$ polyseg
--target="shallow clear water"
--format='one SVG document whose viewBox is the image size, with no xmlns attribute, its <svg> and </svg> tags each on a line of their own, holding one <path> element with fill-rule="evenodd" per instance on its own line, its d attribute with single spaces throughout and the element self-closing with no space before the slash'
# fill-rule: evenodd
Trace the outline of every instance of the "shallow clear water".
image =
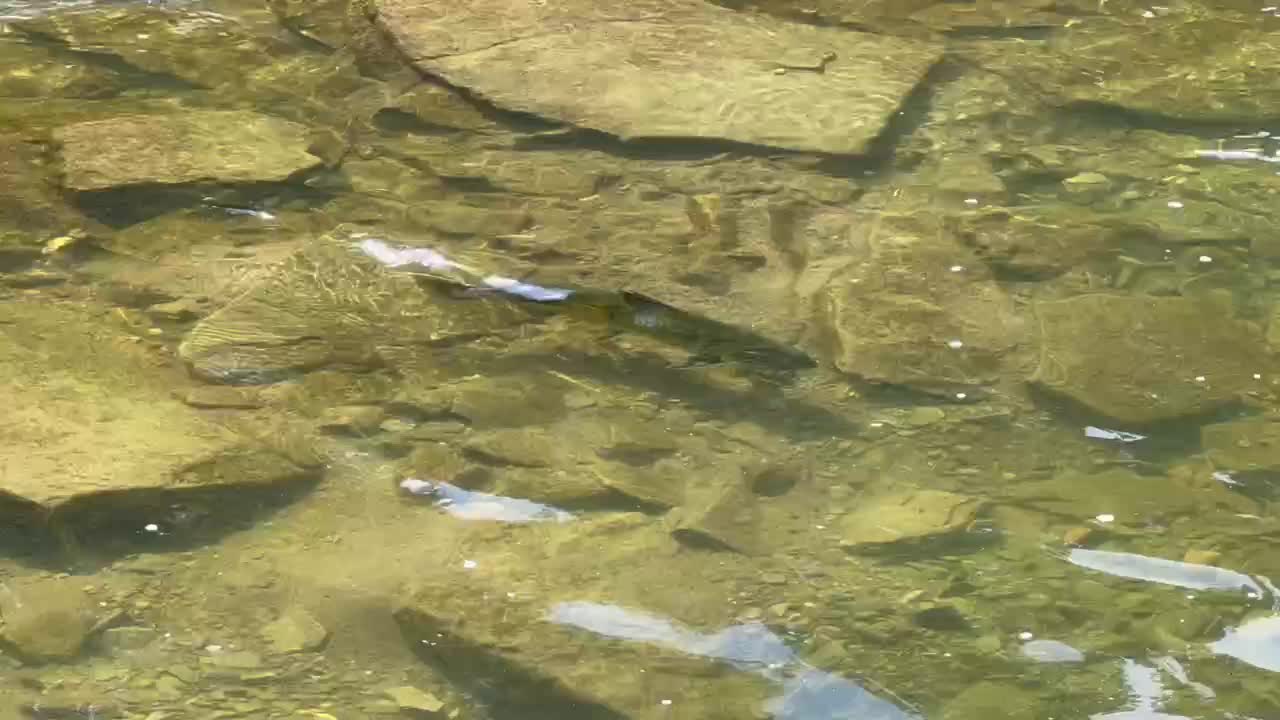
<svg viewBox="0 0 1280 720">
<path fill-rule="evenodd" d="M 187 3 L 0 3 L 0 578 L 0 718 L 376 718 L 1267 718 L 1280 716 L 1276 514 L 1280 459 L 1276 308 L 1276 12 L 1262 3 L 771 3 L 319 3 L 215 1 Z"/>
</svg>

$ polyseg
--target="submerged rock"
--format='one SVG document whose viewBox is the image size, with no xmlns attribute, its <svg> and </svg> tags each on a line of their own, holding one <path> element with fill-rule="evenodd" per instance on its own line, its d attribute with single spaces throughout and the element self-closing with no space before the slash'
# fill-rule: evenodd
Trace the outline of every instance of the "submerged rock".
<svg viewBox="0 0 1280 720">
<path fill-rule="evenodd" d="M 1243 393 L 1262 389 L 1256 375 L 1265 375 L 1274 364 L 1257 327 L 1234 318 L 1220 305 L 1193 298 L 1107 295 L 1097 294 L 1037 304 L 1034 308 L 1041 327 L 1040 362 L 1030 382 L 1076 401 L 1091 411 L 1122 422 L 1143 423 L 1207 413 L 1236 401 Z"/>
<path fill-rule="evenodd" d="M 1056 276 L 1073 268 L 1105 250 L 1109 240 L 1096 224 L 1049 216 L 1032 217 L 1002 209 L 967 213 L 955 219 L 956 231 L 964 243 L 969 246 L 1000 275 L 1018 279 Z"/>
<path fill-rule="evenodd" d="M 1207 425 L 1201 429 L 1201 444 L 1210 459 L 1219 470 L 1244 472 L 1255 471 L 1273 471 L 1280 467 L 1280 423 L 1259 419 L 1237 421 Z"/>
<path fill-rule="evenodd" d="M 1255 15 L 1236 15 L 1224 9 L 1199 17 L 1145 21 L 1127 18 L 1092 21 L 1059 36 L 1048 47 L 1061 67 L 1059 73 L 1048 74 L 1039 81 L 1056 92 L 1062 100 L 1113 105 L 1140 112 L 1194 120 L 1227 122 L 1235 120 L 1250 122 L 1272 113 L 1280 97 L 1267 72 L 1268 63 L 1275 58 L 1274 41 L 1269 31 L 1254 21 Z"/>
<path fill-rule="evenodd" d="M 839 369 L 868 381 L 907 386 L 926 391 L 938 391 L 993 382 L 1021 335 L 1011 301 L 995 283 L 983 264 L 962 246 L 934 240 L 940 231 L 929 218 L 883 217 L 878 235 L 870 231 L 863 257 L 850 256 L 845 267 L 834 273 L 818 299 L 818 318 Z"/>
<path fill-rule="evenodd" d="M 0 584 L 0 615 L 4 622 L 0 637 L 11 652 L 28 662 L 66 661 L 78 656 L 96 625 L 96 608 L 79 586 L 73 586 L 69 578 L 28 583 L 13 588 Z"/>
<path fill-rule="evenodd" d="M 1193 485 L 1165 475 L 1141 475 L 1129 469 L 1115 468 L 1097 473 L 1065 471 L 1049 479 L 1013 483 L 1004 490 L 1004 498 L 1011 503 L 1041 511 L 1056 517 L 1069 517 L 1084 520 L 1109 514 L 1120 527 L 1138 527 L 1169 524 L 1182 517 L 1197 517 L 1205 523 L 1218 514 L 1253 512 L 1250 501 L 1218 484 L 1211 486 Z M 1095 539 L 1098 527 L 1085 528 L 1088 532 L 1071 532 L 1067 539 L 1081 541 L 1073 544 L 1085 544 Z"/>
<path fill-rule="evenodd" d="M 80 192 L 140 185 L 173 185 L 204 182 L 227 183 L 280 182 L 299 172 L 319 167 L 322 159 L 309 153 L 308 129 L 301 125 L 273 117 L 245 111 L 190 111 L 176 114 L 136 115 L 77 123 L 55 130 L 54 137 L 61 145 L 66 187 Z"/>
<path fill-rule="evenodd" d="M 672 516 L 672 535 L 679 541 L 689 546 L 754 554 L 761 551 L 764 540 L 756 500 L 741 469 L 736 467 L 724 468 L 721 480 L 698 490 L 685 506 Z"/>
<path fill-rule="evenodd" d="M 59 196 L 42 160 L 43 148 L 17 135 L 0 135 L 0 273 L 22 268 L 40 258 L 38 244 L 85 224 L 85 218 L 75 211 Z"/>
<path fill-rule="evenodd" d="M 628 138 L 710 138 L 830 153 L 862 154 L 941 55 L 934 43 L 782 22 L 727 10 L 699 0 L 589 1 L 549 4 L 529 0 L 434 2 L 374 0 L 377 24 L 386 30 L 415 66 L 507 109 L 543 116 Z"/>
<path fill-rule="evenodd" d="M 873 550 L 899 544 L 908 544 L 964 530 L 973 523 L 983 503 L 976 498 L 938 490 L 921 490 L 890 494 L 864 502 L 860 509 L 841 520 L 842 545 L 851 550 Z"/>
<path fill-rule="evenodd" d="M 315 478 L 314 473 L 277 451 L 206 419 L 168 394 L 165 381 L 182 382 L 182 378 L 156 369 L 153 357 L 94 316 L 84 316 L 55 305 L 24 305 L 19 309 L 0 305 L 0 375 L 14 379 L 6 388 L 12 407 L 0 417 L 0 433 L 7 451 L 0 465 L 0 502 L 5 526 L 33 525 L 87 537 L 99 532 L 137 536 L 147 525 L 155 525 L 158 531 L 173 531 L 174 507 L 188 502 L 203 503 L 220 494 L 237 494 L 236 511 L 242 518 L 256 490 L 279 496 L 285 487 Z"/>
<path fill-rule="evenodd" d="M 276 653 L 286 654 L 315 651 L 323 647 L 329 637 L 329 631 L 303 608 L 295 607 L 287 610 L 275 621 L 263 628 L 263 635 Z"/>
<path fill-rule="evenodd" d="M 384 690 L 385 694 L 393 701 L 400 710 L 412 713 L 416 716 L 434 717 L 443 716 L 444 703 L 432 694 L 411 686 L 400 686 Z"/>
<path fill-rule="evenodd" d="M 356 250 L 341 232 L 312 241 L 284 261 L 269 269 L 256 285 L 195 325 L 179 347 L 179 354 L 197 377 L 222 384 L 269 384 L 323 367 L 368 369 L 424 357 L 432 346 L 481 336 L 491 329 L 494 314 L 487 304 L 461 301 L 447 311 L 408 274 L 390 271 Z"/>
<path fill-rule="evenodd" d="M 1021 655 L 1035 662 L 1046 663 L 1076 663 L 1085 661 L 1085 655 L 1077 649 L 1063 642 L 1047 639 L 1036 639 L 1024 643 L 1020 648 Z"/>
</svg>

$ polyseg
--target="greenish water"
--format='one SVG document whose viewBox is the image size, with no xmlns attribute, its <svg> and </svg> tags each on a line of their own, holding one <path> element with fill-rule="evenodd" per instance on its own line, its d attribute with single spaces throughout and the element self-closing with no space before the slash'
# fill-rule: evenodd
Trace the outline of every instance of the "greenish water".
<svg viewBox="0 0 1280 720">
<path fill-rule="evenodd" d="M 760 718 L 819 719 L 1280 718 L 1279 523 L 1280 463 L 1276 198 L 1280 191 L 1279 13 L 1262 2 L 840 2 L 292 2 L 0 3 L 0 718 Z"/>
</svg>

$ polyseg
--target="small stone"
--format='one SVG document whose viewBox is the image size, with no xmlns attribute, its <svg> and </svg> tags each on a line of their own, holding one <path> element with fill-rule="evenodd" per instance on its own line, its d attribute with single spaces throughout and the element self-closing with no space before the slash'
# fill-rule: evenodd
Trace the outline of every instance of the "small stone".
<svg viewBox="0 0 1280 720">
<path fill-rule="evenodd" d="M 70 585 L 68 580 L 57 579 L 38 581 L 13 590 L 0 590 L 0 614 L 4 618 L 3 638 L 11 652 L 26 662 L 41 662 L 72 659 L 79 654 L 95 625 L 94 607 L 83 591 Z"/>
<path fill-rule="evenodd" d="M 387 689 L 385 693 L 397 704 L 400 709 L 430 715 L 443 715 L 444 703 L 432 694 L 411 686 L 402 686 Z"/>
<path fill-rule="evenodd" d="M 306 152 L 308 127 L 275 117 L 240 111 L 190 111 L 177 113 L 127 115 L 66 125 L 55 131 L 63 160 L 64 186 L 75 191 L 92 191 L 139 185 L 174 185 L 190 183 L 252 183 L 277 182 L 321 164 L 321 159 Z"/>
<path fill-rule="evenodd" d="M 183 402 L 191 407 L 213 409 L 219 408 L 226 409 L 254 409 L 263 407 L 264 403 L 260 395 L 254 389 L 225 386 L 201 386 L 187 391 L 182 397 Z"/>
<path fill-rule="evenodd" d="M 617 494 L 651 507 L 670 508 L 680 505 L 684 499 L 684 488 L 687 471 L 680 462 L 672 459 L 665 459 L 644 468 L 617 462 L 602 462 L 594 473 L 602 485 Z"/>
<path fill-rule="evenodd" d="M 964 530 L 972 524 L 982 507 L 982 503 L 974 498 L 939 490 L 918 490 L 899 492 L 869 499 L 855 512 L 841 519 L 842 546 L 851 551 L 879 550 L 898 543 L 911 543 Z"/>
<path fill-rule="evenodd" d="M 290 608 L 281 617 L 264 628 L 263 636 L 271 645 L 274 651 L 284 654 L 315 651 L 324 646 L 330 634 L 315 618 L 302 608 Z"/>
<path fill-rule="evenodd" d="M 770 615 L 776 618 L 781 618 L 786 616 L 790 610 L 790 604 L 783 602 L 772 605 L 767 609 Z"/>
<path fill-rule="evenodd" d="M 768 572 L 761 575 L 761 581 L 767 584 L 774 585 L 783 585 L 787 583 L 787 578 L 784 574 L 772 572 Z"/>
<path fill-rule="evenodd" d="M 849 658 L 849 652 L 842 643 L 834 640 L 823 642 L 805 659 L 808 663 L 816 667 L 826 669 L 835 669 L 844 664 Z"/>
<path fill-rule="evenodd" d="M 154 319 L 175 321 L 179 322 L 188 321 L 196 318 L 200 313 L 201 308 L 197 302 L 190 298 L 183 298 L 174 301 L 154 304 L 147 309 L 147 313 Z"/>
<path fill-rule="evenodd" d="M 996 635 L 988 634 L 978 638 L 975 642 L 975 649 L 984 654 L 994 654 L 1000 651 L 1002 646 L 1000 638 Z"/>
<path fill-rule="evenodd" d="M 941 408 L 933 407 L 916 407 L 911 410 L 906 419 L 907 424 L 913 427 L 923 427 L 937 423 L 945 418 L 945 413 Z"/>
<path fill-rule="evenodd" d="M 1109 185 L 1110 181 L 1105 175 L 1095 172 L 1083 172 L 1068 178 L 1063 181 L 1063 185 L 1071 187 Z"/>
<path fill-rule="evenodd" d="M 235 651 L 231 652 L 217 653 L 200 658 L 200 663 L 214 668 L 225 669 L 248 670 L 260 668 L 263 662 L 258 654 L 248 651 Z"/>
<path fill-rule="evenodd" d="M 1221 553 L 1217 551 L 1208 549 L 1193 549 L 1188 550 L 1184 556 L 1183 561 L 1190 564 L 1207 565 L 1213 565 L 1220 559 Z"/>
<path fill-rule="evenodd" d="M 100 641 L 103 648 L 110 653 L 116 653 L 144 648 L 159 638 L 159 633 L 153 628 L 132 626 L 106 629 L 102 634 Z"/>
<path fill-rule="evenodd" d="M 733 476 L 725 478 L 701 494 L 699 498 L 671 514 L 672 536 L 682 544 L 707 549 L 730 550 L 749 555 L 759 552 L 762 538 L 759 523 L 759 510 L 740 470 L 736 469 L 728 472 Z"/>
<path fill-rule="evenodd" d="M 961 631 L 970 629 L 970 623 L 958 609 L 949 605 L 940 605 L 918 611 L 911 618 L 916 625 L 927 629 L 939 631 Z"/>
<path fill-rule="evenodd" d="M 1083 547 L 1088 545 L 1094 533 L 1094 529 L 1086 526 L 1075 526 L 1065 531 L 1063 537 L 1063 541 L 1065 545 Z"/>
<path fill-rule="evenodd" d="M 1059 641 L 1042 639 L 1033 639 L 1026 642 L 1021 646 L 1020 651 L 1023 656 L 1036 662 L 1045 663 L 1074 663 L 1083 662 L 1085 658 L 1084 654 L 1075 648 Z"/>
<path fill-rule="evenodd" d="M 369 435 L 376 432 L 386 416 L 385 411 L 379 406 L 342 406 L 328 409 L 322 416 L 319 424 L 319 428 L 329 433 L 355 435 Z"/>
<path fill-rule="evenodd" d="M 465 452 L 470 456 L 489 465 L 535 468 L 551 467 L 557 464 L 556 443 L 553 438 L 541 431 L 523 429 L 496 431 L 475 436 L 465 443 Z"/>
<path fill-rule="evenodd" d="M 789 492 L 796 486 L 810 477 L 811 469 L 804 461 L 793 458 L 763 462 L 747 469 L 748 481 L 754 493 L 768 497 L 779 497 Z"/>
<path fill-rule="evenodd" d="M 194 684 L 199 678 L 199 673 L 196 669 L 183 665 L 172 665 L 165 668 L 164 672 L 168 675 L 173 677 L 185 684 Z"/>
<path fill-rule="evenodd" d="M 171 675 L 161 675 L 155 682 L 155 689 L 161 698 L 172 700 L 180 698 L 185 694 L 184 683 L 177 678 Z"/>
<path fill-rule="evenodd" d="M 899 603 L 904 605 L 913 603 L 925 595 L 925 591 L 922 589 L 913 589 L 903 594 L 903 596 L 899 599 Z"/>
<path fill-rule="evenodd" d="M 458 480 L 473 466 L 456 449 L 445 443 L 432 442 L 420 444 L 413 449 L 406 461 L 406 473 L 413 477 L 429 479 L 433 481 L 464 485 Z"/>
</svg>

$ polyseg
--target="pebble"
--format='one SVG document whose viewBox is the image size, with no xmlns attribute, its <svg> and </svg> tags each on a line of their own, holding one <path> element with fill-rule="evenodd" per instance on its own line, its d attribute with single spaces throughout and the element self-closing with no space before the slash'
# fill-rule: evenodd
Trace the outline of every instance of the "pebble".
<svg viewBox="0 0 1280 720">
<path fill-rule="evenodd" d="M 1071 546 L 1078 546 L 1082 547 L 1088 545 L 1095 531 L 1092 528 L 1084 526 L 1076 526 L 1066 530 L 1063 535 L 1063 544 Z"/>
<path fill-rule="evenodd" d="M 934 424 L 945 418 L 945 412 L 941 408 L 933 407 L 916 407 L 911 410 L 906 418 L 906 423 L 913 427 L 922 427 Z"/>
<path fill-rule="evenodd" d="M 263 636 L 277 653 L 288 654 L 313 651 L 321 648 L 328 639 L 329 633 L 315 618 L 302 608 L 291 608 L 283 613 L 280 618 L 266 626 L 263 631 Z"/>
<path fill-rule="evenodd" d="M 1207 565 L 1213 565 L 1221 558 L 1221 553 L 1214 550 L 1193 548 L 1186 551 L 1183 561 L 1190 564 Z"/>
<path fill-rule="evenodd" d="M 408 710 L 435 715 L 441 714 L 445 704 L 432 694 L 411 686 L 402 686 L 386 689 L 385 694 L 393 700 L 401 710 Z"/>
<path fill-rule="evenodd" d="M 111 628 L 102 632 L 99 642 L 110 653 L 135 650 L 145 647 L 158 639 L 159 633 L 152 628 L 132 626 Z"/>
<path fill-rule="evenodd" d="M 262 661 L 258 654 L 248 651 L 235 651 L 231 652 L 223 652 L 200 658 L 201 664 L 223 669 L 255 669 L 261 667 Z"/>
</svg>

